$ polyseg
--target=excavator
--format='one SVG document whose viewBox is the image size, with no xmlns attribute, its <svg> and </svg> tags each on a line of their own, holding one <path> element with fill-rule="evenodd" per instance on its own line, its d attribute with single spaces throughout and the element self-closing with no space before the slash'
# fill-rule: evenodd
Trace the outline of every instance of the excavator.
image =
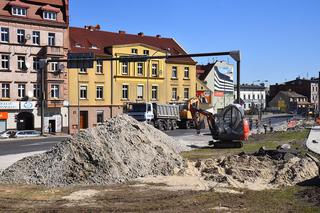
<svg viewBox="0 0 320 213">
<path fill-rule="evenodd" d="M 223 109 L 221 113 L 215 114 L 199 108 L 199 101 L 196 101 L 197 97 L 189 100 L 190 104 L 188 104 L 190 111 L 192 115 L 197 133 L 200 134 L 200 125 L 201 117 L 205 117 L 207 121 L 213 141 L 214 148 L 239 148 L 243 146 L 242 141 L 247 140 L 249 136 L 249 125 L 248 121 L 244 117 L 244 110 L 242 106 L 238 104 L 231 104 L 227 106 Z"/>
</svg>

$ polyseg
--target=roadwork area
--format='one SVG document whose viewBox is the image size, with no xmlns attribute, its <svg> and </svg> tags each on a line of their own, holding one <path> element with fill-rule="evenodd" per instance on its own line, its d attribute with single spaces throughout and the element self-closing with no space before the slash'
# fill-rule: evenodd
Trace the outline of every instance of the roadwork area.
<svg viewBox="0 0 320 213">
<path fill-rule="evenodd" d="M 318 178 L 319 170 L 317 165 L 311 158 L 307 157 L 301 148 L 308 135 L 305 129 L 294 132 L 274 133 L 267 135 L 256 135 L 246 142 L 243 148 L 233 149 L 215 149 L 211 146 L 206 144 L 210 136 L 206 135 L 198 136 L 194 135 L 179 137 L 177 140 L 145 123 L 141 123 L 125 115 L 119 115 L 104 124 L 80 133 L 58 144 L 47 152 L 27 157 L 15 163 L 3 171 L 0 176 L 0 203 L 5 200 L 9 202 L 1 204 L 0 207 L 11 210 L 9 203 L 20 203 L 14 208 L 33 208 L 41 202 L 40 211 L 47 208 L 54 209 L 60 209 L 95 210 L 99 210 L 98 206 L 105 210 L 111 210 L 113 206 L 120 211 L 160 211 L 168 208 L 172 211 L 199 211 L 201 204 L 208 211 L 238 211 L 245 208 L 251 211 L 259 210 L 251 198 L 257 196 L 263 201 L 270 201 L 269 205 L 273 208 L 278 205 L 272 196 L 277 197 L 282 203 L 278 207 L 284 211 L 301 211 L 300 207 L 310 207 L 309 200 L 314 200 L 314 188 L 300 195 L 310 198 L 302 204 L 298 202 L 294 205 L 290 203 L 301 191 L 298 185 Z M 291 197 L 280 197 L 278 193 L 289 193 Z M 30 195 L 29 200 L 21 201 L 22 196 Z M 160 200 L 158 204 L 150 203 L 149 200 Z M 187 199 L 177 201 L 176 197 Z"/>
</svg>

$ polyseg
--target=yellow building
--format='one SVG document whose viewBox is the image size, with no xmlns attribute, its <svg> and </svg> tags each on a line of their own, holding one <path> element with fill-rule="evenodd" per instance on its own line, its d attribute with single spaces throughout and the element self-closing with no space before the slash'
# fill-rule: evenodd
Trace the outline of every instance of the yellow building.
<svg viewBox="0 0 320 213">
<path fill-rule="evenodd" d="M 94 67 L 89 69 L 69 69 L 69 111 L 70 133 L 77 132 L 78 126 L 82 129 L 94 126 L 115 115 L 122 112 L 124 105 L 129 102 L 152 102 L 174 104 L 181 103 L 196 95 L 196 62 L 189 58 L 181 58 L 177 59 L 155 59 L 144 61 L 135 62 L 111 61 L 98 61 L 94 62 Z M 183 54 L 187 54 L 178 44 L 174 39 L 148 36 L 144 36 L 142 32 L 137 35 L 127 34 L 123 31 L 116 33 L 101 31 L 95 27 L 89 27 L 85 28 L 70 28 L 71 53 L 94 53 L 96 58 L 118 58 L 137 55 L 160 56 Z"/>
</svg>

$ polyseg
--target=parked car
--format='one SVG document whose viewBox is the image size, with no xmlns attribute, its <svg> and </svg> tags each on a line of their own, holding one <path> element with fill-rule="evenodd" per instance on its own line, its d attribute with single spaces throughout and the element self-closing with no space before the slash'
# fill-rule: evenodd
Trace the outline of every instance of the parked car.
<svg viewBox="0 0 320 213">
<path fill-rule="evenodd" d="M 38 131 L 32 130 L 25 130 L 21 131 L 17 131 L 15 135 L 13 136 L 16 138 L 31 137 L 38 137 L 42 134 Z"/>
<path fill-rule="evenodd" d="M 17 131 L 10 130 L 6 130 L 8 131 L 5 131 L 1 133 L 0 134 L 0 138 L 10 138 L 14 136 L 16 132 Z"/>
</svg>

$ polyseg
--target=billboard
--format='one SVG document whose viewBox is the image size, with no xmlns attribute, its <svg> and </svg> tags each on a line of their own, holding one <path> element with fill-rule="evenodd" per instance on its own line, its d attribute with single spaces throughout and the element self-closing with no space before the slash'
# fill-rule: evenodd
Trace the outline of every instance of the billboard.
<svg viewBox="0 0 320 213">
<path fill-rule="evenodd" d="M 206 104 L 211 104 L 211 91 L 198 91 L 197 90 L 196 95 L 200 100 L 201 103 Z"/>
</svg>

